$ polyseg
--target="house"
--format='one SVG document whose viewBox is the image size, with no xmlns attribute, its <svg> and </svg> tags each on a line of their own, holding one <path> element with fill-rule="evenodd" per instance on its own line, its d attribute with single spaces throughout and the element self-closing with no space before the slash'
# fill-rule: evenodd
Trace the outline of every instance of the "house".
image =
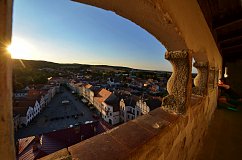
<svg viewBox="0 0 242 160">
<path fill-rule="evenodd" d="M 36 100 L 34 105 L 33 108 L 33 112 L 35 118 L 40 112 L 41 108 L 39 103 L 38 100 Z"/>
<path fill-rule="evenodd" d="M 41 107 L 43 108 L 48 105 L 51 99 L 50 98 L 49 92 L 47 90 L 43 90 L 42 94 L 43 94 L 44 103 L 46 103 Z"/>
<path fill-rule="evenodd" d="M 46 104 L 46 105 L 50 103 L 51 99 L 55 96 L 56 92 L 56 87 L 51 85 L 45 85 L 41 90 L 42 93 L 44 93 L 44 97 Z"/>
<path fill-rule="evenodd" d="M 162 98 L 158 98 L 150 97 L 148 98 L 144 100 L 145 99 L 140 99 L 140 100 L 136 102 L 136 106 L 137 116 L 141 115 L 146 114 L 152 110 L 154 110 L 156 108 L 161 107 L 162 103 Z M 137 114 L 138 113 L 140 114 Z"/>
<path fill-rule="evenodd" d="M 93 86 L 90 88 L 90 92 L 88 93 L 90 93 L 89 98 L 90 96 L 90 101 L 89 101 L 93 106 L 94 104 L 94 97 L 97 96 L 98 92 L 101 90 L 100 87 L 97 87 Z"/>
<path fill-rule="evenodd" d="M 17 98 L 26 97 L 28 94 L 28 90 L 18 90 L 20 91 L 16 91 L 14 94 L 14 97 Z"/>
<path fill-rule="evenodd" d="M 115 96 L 114 98 L 113 94 L 109 97 L 102 103 L 105 111 L 106 112 L 102 117 L 105 121 L 112 125 L 118 124 L 120 121 L 120 116 L 119 99 Z"/>
<path fill-rule="evenodd" d="M 22 100 L 20 101 L 15 101 L 13 105 L 13 112 L 14 114 L 18 114 L 20 115 L 19 120 L 19 125 L 22 126 L 27 126 L 30 121 L 34 118 L 36 114 L 34 112 L 34 107 L 36 111 L 37 106 L 36 108 L 35 106 L 37 101 L 35 100 Z"/>
<path fill-rule="evenodd" d="M 104 102 L 112 93 L 109 91 L 105 89 L 101 89 L 97 94 L 96 98 L 95 96 L 94 99 L 94 107 L 96 107 L 99 112 L 102 113 L 103 108 L 102 106 L 102 102 Z"/>
<path fill-rule="evenodd" d="M 90 88 L 93 86 L 91 84 L 87 84 L 83 86 L 84 88 L 84 92 L 83 96 L 90 102 L 91 101 L 90 98 Z"/>
<path fill-rule="evenodd" d="M 119 78 L 117 77 L 113 77 L 115 78 L 108 78 L 107 83 L 109 86 L 119 86 L 120 85 Z"/>
<path fill-rule="evenodd" d="M 28 96 L 27 98 L 30 99 L 34 99 L 38 101 L 40 106 L 39 105 L 40 109 L 39 108 L 40 112 L 47 104 L 46 105 L 45 95 L 50 93 L 48 91 L 37 89 L 39 90 L 35 89 L 31 89 L 30 91 L 29 89 Z M 49 98 L 50 97 L 48 97 L 47 102 Z"/>
<path fill-rule="evenodd" d="M 82 95 L 82 88 L 81 90 L 83 83 L 81 82 L 73 84 L 75 85 L 75 91 L 78 95 Z"/>
<path fill-rule="evenodd" d="M 58 87 L 51 85 L 46 85 L 45 87 L 49 89 L 48 92 L 50 93 L 51 97 L 51 99 L 55 96 L 56 92 L 56 88 Z"/>
<path fill-rule="evenodd" d="M 45 103 L 44 94 L 42 94 L 39 101 L 40 106 L 40 110 L 41 110 L 46 106 Z"/>
<path fill-rule="evenodd" d="M 63 84 L 67 82 L 67 80 L 65 78 L 61 77 L 51 77 L 49 78 L 48 79 L 48 83 L 52 85 L 55 85 L 56 87 L 56 91 L 59 92 L 60 92 L 60 84 Z"/>
<path fill-rule="evenodd" d="M 145 99 L 141 99 L 138 97 L 133 95 L 128 97 L 120 99 L 120 117 L 121 121 L 126 122 L 130 120 L 132 120 L 138 117 L 139 116 L 146 114 L 152 110 L 161 106 L 162 103 L 162 99 L 157 97 L 150 97 L 144 100 Z"/>
<path fill-rule="evenodd" d="M 29 88 L 28 94 L 28 97 L 26 98 L 32 99 L 30 98 L 34 99 L 38 99 L 39 103 L 41 100 L 41 96 L 43 96 L 45 102 L 45 106 L 49 103 L 56 93 L 56 91 L 55 86 L 49 85 L 37 85 L 33 86 L 30 90 Z"/>
<path fill-rule="evenodd" d="M 14 130 L 17 131 L 20 126 L 20 114 L 13 114 Z"/>
<path fill-rule="evenodd" d="M 130 120 L 132 120 L 141 115 L 140 111 L 137 110 L 136 103 L 138 102 L 139 98 L 139 97 L 132 95 L 133 96 L 129 96 L 125 98 L 122 98 L 120 101 L 120 117 L 121 121 L 126 122 Z"/>
<path fill-rule="evenodd" d="M 85 87 L 86 83 L 81 83 L 83 84 L 78 86 L 80 87 L 78 87 L 80 96 L 83 96 L 84 98 L 85 92 Z"/>
<path fill-rule="evenodd" d="M 98 93 L 96 97 L 94 97 L 94 105 L 100 113 L 102 117 L 104 120 L 112 125 L 118 124 L 120 120 L 119 115 L 119 104 L 118 97 L 116 96 L 111 92 L 105 89 L 101 89 Z"/>
</svg>

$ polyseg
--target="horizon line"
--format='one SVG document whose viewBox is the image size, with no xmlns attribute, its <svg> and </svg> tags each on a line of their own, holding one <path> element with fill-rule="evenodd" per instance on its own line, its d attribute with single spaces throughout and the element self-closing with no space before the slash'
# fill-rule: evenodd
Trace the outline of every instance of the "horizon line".
<svg viewBox="0 0 242 160">
<path fill-rule="evenodd" d="M 78 63 L 74 62 L 76 63 L 66 62 L 56 62 L 44 60 L 28 59 L 22 59 L 12 58 L 12 60 L 20 60 L 35 61 L 40 61 L 53 63 L 60 64 L 73 64 L 84 65 L 97 66 L 101 66 L 103 65 L 111 67 L 120 67 L 132 69 L 138 70 L 151 71 L 166 72 L 173 72 L 171 71 L 162 70 L 146 69 L 136 68 L 125 66 L 119 66 L 104 64 L 88 64 L 84 63 L 86 64 L 80 63 Z"/>
</svg>

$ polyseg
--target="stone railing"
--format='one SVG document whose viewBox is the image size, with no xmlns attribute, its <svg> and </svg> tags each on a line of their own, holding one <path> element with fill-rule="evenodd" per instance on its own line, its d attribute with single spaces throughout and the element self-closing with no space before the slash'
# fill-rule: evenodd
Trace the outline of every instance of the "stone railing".
<svg viewBox="0 0 242 160">
<path fill-rule="evenodd" d="M 191 81 L 191 71 L 192 65 L 191 67 L 192 62 L 191 51 L 185 50 L 181 50 L 183 51 L 172 51 L 166 52 L 165 57 L 165 58 L 170 61 L 173 67 L 173 72 L 167 84 L 167 88 L 169 95 L 163 98 L 162 108 L 170 112 L 174 112 L 180 114 L 184 114 L 186 111 L 189 104 L 189 99 L 191 95 L 191 86 L 192 88 Z"/>
<path fill-rule="evenodd" d="M 194 80 L 194 83 L 195 87 L 193 87 L 192 92 L 193 94 L 203 96 L 207 94 L 207 89 L 208 85 L 207 87 L 208 81 L 208 73 L 209 69 L 208 62 L 195 62 L 193 65 L 193 66 L 198 69 L 196 70 L 198 71 L 197 75 Z"/>
</svg>

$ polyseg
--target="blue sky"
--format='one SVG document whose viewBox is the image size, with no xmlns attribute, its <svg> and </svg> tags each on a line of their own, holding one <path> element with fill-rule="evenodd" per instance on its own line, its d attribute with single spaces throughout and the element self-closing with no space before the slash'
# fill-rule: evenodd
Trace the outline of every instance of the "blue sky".
<svg viewBox="0 0 242 160">
<path fill-rule="evenodd" d="M 22 50 L 18 50 L 18 55 L 20 54 L 23 58 L 28 59 L 44 60 L 49 61 L 63 63 L 101 64 L 120 66 L 124 66 L 142 69 L 163 70 L 171 70 L 171 65 L 168 61 L 164 59 L 164 54 L 166 50 L 162 44 L 151 35 L 143 29 L 130 21 L 119 16 L 112 12 L 67 0 L 14 0 L 14 6 L 13 29 L 13 42 L 20 44 L 19 40 L 26 44 Z"/>
</svg>

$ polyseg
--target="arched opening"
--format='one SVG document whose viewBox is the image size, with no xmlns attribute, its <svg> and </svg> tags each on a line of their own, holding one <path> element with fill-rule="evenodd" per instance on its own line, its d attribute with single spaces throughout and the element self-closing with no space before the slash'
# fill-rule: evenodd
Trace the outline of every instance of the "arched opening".
<svg viewBox="0 0 242 160">
<path fill-rule="evenodd" d="M 218 52 L 214 49 L 213 42 L 211 49 L 209 46 L 211 38 L 204 38 L 205 41 L 208 40 L 208 44 L 203 41 L 201 43 L 192 43 L 197 42 L 205 37 L 201 33 L 208 33 L 204 30 L 200 31 L 196 35 L 200 35 L 201 37 L 197 36 L 198 40 L 192 41 L 194 40 L 188 32 L 187 29 L 194 34 L 193 28 L 195 32 L 200 29 L 199 28 L 200 23 L 199 23 L 189 25 L 193 27 L 186 27 L 180 22 L 176 16 L 174 17 L 175 10 L 181 7 L 185 7 L 185 9 L 190 7 L 193 11 L 197 11 L 196 13 L 200 11 L 197 7 L 197 4 L 192 2 L 184 2 L 184 4 L 177 3 L 173 9 L 168 2 L 161 2 L 157 3 L 149 2 L 130 2 L 131 5 L 127 7 L 126 3 L 123 4 L 118 2 L 108 3 L 98 2 L 94 1 L 88 1 L 89 3 L 104 9 L 109 9 L 115 11 L 120 15 L 135 22 L 137 24 L 144 28 L 156 37 L 158 37 L 157 39 L 167 46 L 168 51 L 167 58 L 171 59 L 177 67 L 177 60 L 181 62 L 190 68 L 186 72 L 186 76 L 191 70 L 190 64 L 191 64 L 190 58 L 186 56 L 191 54 L 187 52 L 197 51 L 198 48 L 203 47 L 208 50 L 207 53 L 214 53 L 209 51 L 214 51 Z M 188 14 L 190 14 L 190 10 L 188 8 L 184 13 L 181 9 L 181 16 Z M 165 31 L 169 37 L 168 39 L 161 35 L 161 31 Z M 198 15 L 198 21 L 201 22 L 202 21 L 200 15 L 201 14 L 194 14 L 196 19 L 196 15 Z M 134 9 L 134 13 L 126 11 L 124 10 L 127 8 L 132 11 Z M 149 12 L 152 14 L 144 14 L 144 10 Z M 190 21 L 184 21 L 188 22 L 193 22 L 194 17 L 192 17 Z M 181 51 L 188 48 L 192 50 L 186 51 Z M 159 123 L 153 127 L 159 128 Z M 179 60 L 174 55 L 179 55 Z M 201 28 L 204 27 L 204 21 L 201 26 Z M 212 55 L 209 59 L 210 62 L 213 56 Z M 9 102 L 7 106 L 10 106 L 11 100 Z M 185 123 L 189 123 L 186 118 Z M 12 114 L 9 112 L 8 117 Z M 186 5 L 187 3 L 191 3 L 190 5 Z M 174 24 L 178 24 L 179 28 Z M 180 59 L 185 59 L 190 61 L 182 60 Z M 209 37 L 207 34 L 203 34 L 206 36 Z M 171 53 L 178 53 L 173 55 Z M 176 78 L 180 76 L 178 75 L 179 76 L 175 75 Z M 130 9 L 130 6 L 134 8 Z M 148 18 L 152 16 L 154 18 Z M 172 60 L 174 57 L 176 60 Z M 136 8 L 136 3 L 138 4 Z M 134 15 L 129 15 L 131 13 Z M 175 50 L 180 50 L 177 52 Z M 137 8 L 141 8 L 140 10 Z M 177 157 L 180 155 L 176 155 Z M 187 131 L 188 129 L 184 130 Z M 7 70 L 10 71 L 10 69 Z M 186 98 L 188 94 L 187 93 Z"/>
<path fill-rule="evenodd" d="M 47 14 L 43 13 L 43 9 L 39 9 L 44 3 L 41 1 L 37 3 L 27 2 L 30 7 L 25 4 L 17 2 L 20 7 L 15 9 L 16 18 L 13 24 L 13 46 L 19 50 L 13 50 L 13 58 L 22 58 L 40 60 L 46 60 L 54 62 L 70 63 L 82 63 L 105 64 L 119 66 L 126 66 L 138 69 L 157 70 L 156 72 L 150 71 L 129 70 L 128 74 L 131 79 L 133 94 L 137 94 L 143 98 L 148 98 L 143 93 L 139 92 L 135 83 L 142 83 L 141 90 L 146 83 L 146 89 L 150 91 L 145 94 L 152 96 L 154 102 L 155 101 L 154 97 L 165 97 L 166 83 L 171 73 L 163 72 L 158 71 L 171 71 L 170 63 L 164 59 L 165 50 L 155 38 L 145 32 L 141 29 L 133 29 L 138 27 L 131 22 L 125 19 L 118 17 L 122 20 L 114 20 L 115 14 L 98 9 L 90 10 L 94 8 L 79 4 L 72 6 L 66 6 L 70 9 L 76 8 L 79 10 L 86 10 L 83 15 L 79 12 L 71 13 L 65 12 L 65 17 L 61 18 L 57 16 L 63 11 L 61 6 L 55 8 L 56 14 L 51 14 L 50 18 L 46 18 Z M 66 74 L 58 69 L 59 65 L 51 63 L 39 62 L 35 65 L 33 61 L 16 62 L 15 67 L 18 67 L 19 73 L 14 70 L 14 82 L 19 82 L 14 85 L 14 89 L 23 89 L 30 90 L 38 88 L 37 84 L 42 83 L 42 79 L 47 77 L 36 77 L 31 72 L 40 72 L 36 75 L 40 76 L 44 73 L 51 78 L 51 74 L 57 75 Z M 71 117 L 79 121 L 78 115 L 73 113 L 64 106 L 65 112 L 72 113 L 67 115 L 56 115 L 51 117 L 47 114 L 40 114 L 39 117 L 42 117 L 41 121 L 34 121 L 34 116 L 30 119 L 32 126 L 43 123 L 46 126 L 52 126 L 52 122 L 60 122 L 65 119 L 69 122 L 64 123 L 65 127 L 76 125 L 78 121 L 71 122 Z M 140 115 L 147 114 L 146 102 L 142 100 L 140 108 L 132 110 L 131 116 L 127 114 L 128 119 L 132 120 Z M 51 106 L 57 106 L 57 104 L 50 101 L 55 93 L 60 91 L 54 91 L 50 88 L 47 95 L 42 95 L 45 102 L 50 104 L 44 108 L 50 112 L 55 113 Z M 29 79 L 24 86 L 16 87 L 16 84 L 21 84 L 20 78 L 27 73 L 22 70 L 28 70 Z M 114 40 L 115 38 L 122 42 L 128 40 L 132 45 L 117 44 L 116 42 L 104 41 L 110 37 Z M 82 19 L 81 23 L 74 23 L 79 20 L 69 21 L 67 20 L 73 18 L 74 14 L 78 15 Z M 106 122 L 113 124 L 115 120 L 108 118 L 114 114 L 109 114 L 102 117 L 107 120 Z M 52 4 L 45 8 L 47 13 L 55 6 L 61 2 Z M 44 14 L 37 18 L 32 16 L 28 17 L 33 10 L 38 14 Z M 132 80 L 132 76 L 139 78 L 145 82 L 135 82 L 136 80 Z M 109 53 L 105 54 L 107 47 L 116 54 Z M 104 16 L 104 20 L 99 19 L 94 13 Z M 89 123 L 95 119 L 88 119 L 80 123 Z M 19 139 L 27 135 L 20 131 Z M 90 29 L 86 23 L 89 23 L 96 27 Z M 85 39 L 75 38 L 77 33 Z M 77 54 L 72 52 L 78 52 L 72 48 L 77 48 L 81 51 Z M 91 97 L 85 97 L 92 105 L 96 105 L 91 103 Z M 32 25 L 32 29 L 26 27 L 22 27 L 20 24 L 24 26 Z M 42 66 L 33 70 L 31 69 L 36 65 Z M 48 33 L 52 39 L 44 38 Z M 85 94 L 91 92 L 91 90 L 85 90 Z M 53 131 L 61 128 L 49 128 Z M 107 21 L 112 20 L 112 27 Z M 62 99 L 61 102 L 70 101 L 66 99 Z M 108 61 L 103 61 L 102 57 L 108 59 Z M 58 25 L 53 27 L 55 20 Z M 86 71 L 95 69 L 89 67 Z M 124 25 L 131 25 L 130 29 Z M 130 63 L 123 63 L 131 59 Z M 26 86 L 31 83 L 35 86 Z M 96 51 L 98 55 L 91 54 Z M 24 57 L 24 53 L 27 55 L 31 57 Z M 131 66 L 136 62 L 140 64 Z M 70 72 L 75 71 L 75 69 L 70 69 Z M 77 76 L 89 76 L 87 75 L 74 75 Z M 123 57 L 117 57 L 123 53 Z M 79 46 L 87 46 L 90 48 L 81 47 Z M 73 30 L 72 32 L 68 34 L 69 30 Z M 39 108 L 34 108 L 35 111 L 40 109 Z M 45 127 L 46 132 L 50 130 Z M 114 30 L 117 26 L 119 30 Z M 89 34 L 84 32 L 89 30 Z M 114 60 L 112 56 L 117 56 Z M 66 28 L 63 25 L 68 24 Z M 161 107 L 161 104 L 155 107 Z M 101 31 L 106 33 L 100 34 Z M 159 102 L 163 102 L 160 98 Z M 101 68 L 96 67 L 101 71 Z M 28 79 L 28 76 L 23 77 Z M 162 84 L 159 87 L 158 83 Z M 82 116 L 87 115 L 87 112 Z M 38 126 L 39 130 L 42 127 Z M 129 39 L 126 37 L 130 35 Z M 84 60 L 80 62 L 77 60 Z M 122 34 L 126 34 L 124 37 Z M 132 39 L 132 37 L 137 37 Z M 158 96 L 158 94 L 163 94 Z"/>
</svg>

